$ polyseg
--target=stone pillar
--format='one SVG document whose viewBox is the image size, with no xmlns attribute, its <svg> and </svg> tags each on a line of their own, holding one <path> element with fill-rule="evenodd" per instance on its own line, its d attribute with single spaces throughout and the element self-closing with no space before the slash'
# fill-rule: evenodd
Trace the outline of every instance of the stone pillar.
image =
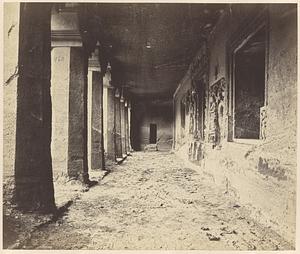
<svg viewBox="0 0 300 254">
<path fill-rule="evenodd" d="M 107 100 L 108 92 L 108 88 L 104 84 L 106 81 L 104 75 L 103 80 L 103 131 L 104 149 L 104 154 L 105 160 L 107 157 L 107 116 L 107 106 L 108 102 Z"/>
<path fill-rule="evenodd" d="M 57 13 L 52 13 L 51 21 L 52 62 L 52 72 L 51 93 L 53 100 L 52 142 L 51 146 L 53 163 L 55 171 L 66 173 L 68 177 L 78 179 L 84 182 L 88 182 L 87 142 L 87 82 L 88 60 L 87 55 L 83 47 L 79 30 L 77 12 L 69 10 L 61 10 Z M 63 20 L 72 20 L 72 22 L 63 22 Z"/>
<path fill-rule="evenodd" d="M 68 145 L 68 175 L 69 177 L 78 179 L 84 182 L 88 181 L 87 148 L 87 59 L 82 48 L 71 48 L 70 61 L 70 74 L 69 97 L 69 125 L 68 136 L 69 140 Z"/>
<path fill-rule="evenodd" d="M 51 86 L 52 108 L 52 133 L 51 150 L 53 166 L 53 170 L 55 175 L 60 174 L 67 175 L 68 153 L 68 133 L 69 103 L 69 96 L 70 74 L 70 61 L 71 47 L 58 47 L 52 49 L 51 54 Z"/>
<path fill-rule="evenodd" d="M 100 67 L 99 58 L 99 53 L 97 48 L 89 60 L 88 90 L 88 146 L 89 168 L 93 169 L 100 170 L 105 168 L 104 151 L 103 125 L 103 80 Z"/>
<path fill-rule="evenodd" d="M 122 146 L 121 127 L 121 119 L 120 94 L 118 89 L 116 89 L 115 94 L 115 146 L 116 160 L 121 159 L 122 159 Z"/>
<path fill-rule="evenodd" d="M 123 159 L 127 154 L 126 141 L 126 129 L 125 112 L 125 100 L 122 93 L 120 100 L 120 104 L 121 118 L 121 131 L 122 149 L 122 155 Z"/>
<path fill-rule="evenodd" d="M 128 107 L 127 105 L 128 113 L 128 140 L 129 150 L 130 152 L 133 151 L 131 144 L 131 103 L 132 102 L 128 101 Z"/>
<path fill-rule="evenodd" d="M 52 173 L 51 151 L 50 147 L 51 139 L 51 98 L 50 94 L 51 60 L 51 36 L 50 24 L 51 4 L 29 3 L 21 3 L 20 8 L 19 51 L 19 73 L 17 89 L 17 108 L 16 131 L 15 175 L 15 201 L 19 209 L 26 210 L 39 210 L 45 212 L 50 212 L 55 209 Z"/>
<path fill-rule="evenodd" d="M 130 142 L 129 137 L 130 139 L 129 132 L 129 117 L 128 110 L 129 112 L 128 107 L 128 101 L 126 100 L 124 105 L 125 107 L 125 120 L 126 136 L 126 141 L 125 139 L 126 145 L 126 149 L 128 155 L 130 152 Z"/>
<path fill-rule="evenodd" d="M 103 79 L 103 83 L 106 94 L 106 103 L 104 106 L 105 113 L 104 114 L 106 117 L 106 128 L 103 130 L 106 130 L 106 155 L 108 160 L 114 161 L 116 160 L 115 139 L 115 91 L 112 85 L 111 84 L 111 79 L 110 68 L 108 68 L 107 72 L 104 77 Z"/>
</svg>

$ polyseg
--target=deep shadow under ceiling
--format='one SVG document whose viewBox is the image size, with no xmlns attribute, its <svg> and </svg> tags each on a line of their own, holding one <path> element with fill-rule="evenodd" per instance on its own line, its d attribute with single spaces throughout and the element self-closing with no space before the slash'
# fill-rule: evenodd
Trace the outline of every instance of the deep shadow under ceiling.
<svg viewBox="0 0 300 254">
<path fill-rule="evenodd" d="M 87 28 L 91 34 L 97 34 L 100 42 L 110 48 L 110 60 L 112 65 L 113 75 L 113 81 L 115 85 L 125 87 L 128 92 L 136 96 L 157 97 L 171 97 L 181 79 L 185 73 L 193 57 L 211 31 L 217 21 L 220 14 L 224 8 L 224 4 L 195 4 L 175 3 L 169 4 L 165 3 L 141 4 L 98 3 L 96 4 L 85 4 L 85 9 L 88 19 L 88 23 Z"/>
</svg>

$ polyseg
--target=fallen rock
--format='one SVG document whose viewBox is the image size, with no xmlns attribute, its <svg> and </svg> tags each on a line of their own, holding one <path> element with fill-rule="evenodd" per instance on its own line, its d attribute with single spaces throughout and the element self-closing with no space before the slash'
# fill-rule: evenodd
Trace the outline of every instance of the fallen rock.
<svg viewBox="0 0 300 254">
<path fill-rule="evenodd" d="M 215 236 L 209 233 L 205 234 L 207 235 L 210 241 L 220 241 L 220 237 Z"/>
<path fill-rule="evenodd" d="M 208 231 L 211 230 L 207 227 L 202 227 L 200 228 L 204 231 Z"/>
</svg>

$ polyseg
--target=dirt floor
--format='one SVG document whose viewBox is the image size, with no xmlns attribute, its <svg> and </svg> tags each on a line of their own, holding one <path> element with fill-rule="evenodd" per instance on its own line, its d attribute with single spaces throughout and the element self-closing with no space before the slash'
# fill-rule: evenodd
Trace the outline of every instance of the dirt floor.
<svg viewBox="0 0 300 254">
<path fill-rule="evenodd" d="M 112 171 L 101 180 L 98 185 L 91 188 L 86 192 L 73 186 L 73 197 L 66 195 L 68 185 L 71 190 L 71 185 L 56 183 L 56 200 L 62 204 L 71 198 L 70 206 L 63 211 L 61 216 L 55 220 L 49 220 L 32 230 L 29 236 L 13 248 L 33 249 L 154 249 L 178 250 L 182 249 L 195 250 L 273 250 L 290 249 L 289 244 L 273 231 L 260 225 L 248 217 L 249 211 L 223 190 L 219 189 L 198 171 L 188 167 L 172 153 L 166 152 L 136 152 L 119 166 L 111 166 Z"/>
</svg>

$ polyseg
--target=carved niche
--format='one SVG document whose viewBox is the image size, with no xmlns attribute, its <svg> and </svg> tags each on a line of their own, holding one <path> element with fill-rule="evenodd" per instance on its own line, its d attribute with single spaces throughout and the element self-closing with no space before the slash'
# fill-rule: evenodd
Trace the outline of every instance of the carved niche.
<svg viewBox="0 0 300 254">
<path fill-rule="evenodd" d="M 209 94 L 209 142 L 213 144 L 213 147 L 219 146 L 221 142 L 222 138 L 223 140 L 225 136 L 225 118 L 224 114 L 225 108 L 225 80 L 226 79 L 222 78 L 219 80 L 210 87 Z"/>
<path fill-rule="evenodd" d="M 189 90 L 187 94 L 187 105 L 188 111 L 187 109 L 188 117 L 188 122 L 189 124 L 188 129 L 188 133 L 190 134 L 194 134 L 195 130 L 195 126 L 196 108 L 196 96 L 194 90 Z"/>
</svg>

